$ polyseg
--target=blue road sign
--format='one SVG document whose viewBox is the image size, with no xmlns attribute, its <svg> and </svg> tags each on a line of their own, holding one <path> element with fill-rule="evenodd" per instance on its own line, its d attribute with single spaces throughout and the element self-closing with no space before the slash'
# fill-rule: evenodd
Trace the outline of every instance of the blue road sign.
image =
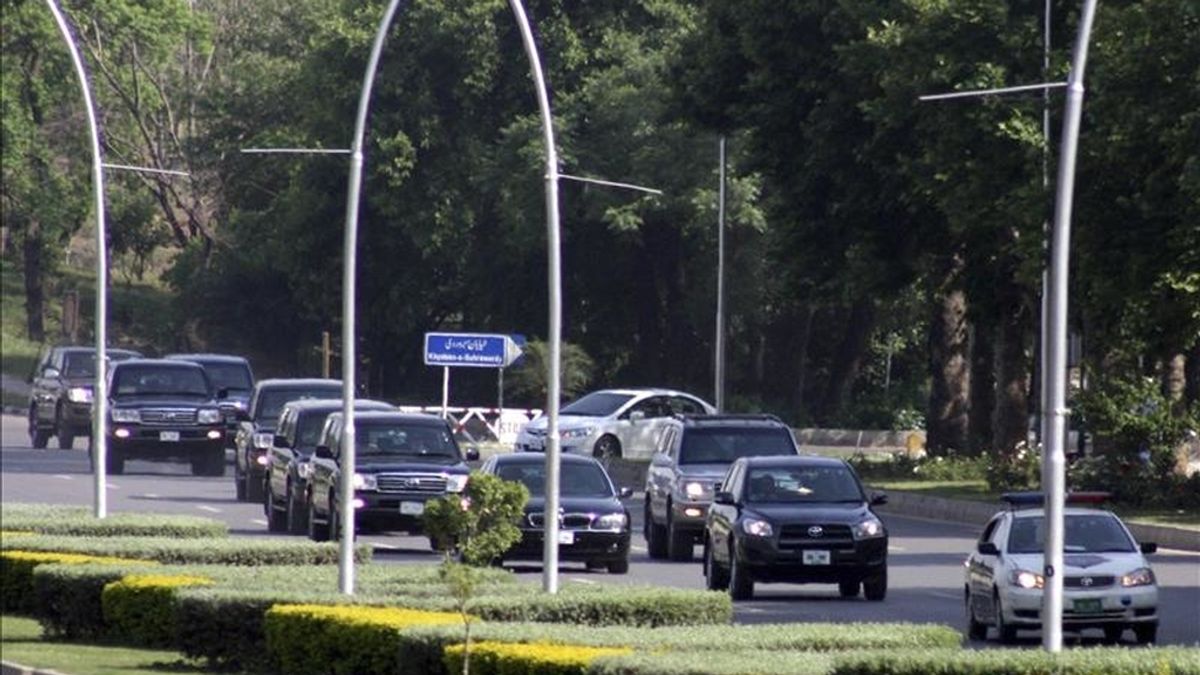
<svg viewBox="0 0 1200 675">
<path fill-rule="evenodd" d="M 522 355 L 522 351 L 513 336 L 498 334 L 454 333 L 425 333 L 424 363 L 431 366 L 462 367 L 505 368 Z"/>
</svg>

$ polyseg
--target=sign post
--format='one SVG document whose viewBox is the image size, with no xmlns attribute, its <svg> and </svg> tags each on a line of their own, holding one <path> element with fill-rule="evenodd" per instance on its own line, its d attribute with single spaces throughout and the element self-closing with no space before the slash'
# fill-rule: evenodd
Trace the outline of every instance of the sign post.
<svg viewBox="0 0 1200 675">
<path fill-rule="evenodd" d="M 443 368 L 442 417 L 447 417 L 449 397 L 450 367 L 499 368 L 501 373 L 501 383 L 503 370 L 523 355 L 524 336 L 517 335 L 468 333 L 438 333 L 430 332 L 425 334 L 424 363 L 429 366 L 439 366 Z"/>
</svg>

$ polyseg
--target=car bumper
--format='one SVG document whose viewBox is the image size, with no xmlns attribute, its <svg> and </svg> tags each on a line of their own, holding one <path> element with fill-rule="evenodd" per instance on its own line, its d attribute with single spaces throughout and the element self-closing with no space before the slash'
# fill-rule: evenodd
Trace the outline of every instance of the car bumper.
<svg viewBox="0 0 1200 675">
<path fill-rule="evenodd" d="M 609 531 L 571 530 L 559 529 L 560 537 L 566 536 L 569 542 L 562 540 L 558 548 L 559 561 L 583 562 L 602 560 L 616 560 L 628 558 L 630 544 L 630 531 Z M 524 529 L 521 540 L 502 557 L 506 560 L 543 560 L 544 531 Z"/>
<path fill-rule="evenodd" d="M 1084 591 L 1064 588 L 1063 599 L 1063 625 L 1078 629 L 1116 624 L 1121 625 L 1157 622 L 1158 589 L 1153 586 Z M 1043 592 L 1037 589 L 1009 588 L 1002 590 L 1001 604 L 1005 622 L 1012 625 L 1030 628 L 1040 627 Z M 1083 607 L 1097 599 L 1101 602 L 1099 611 L 1093 611 L 1094 607 Z"/>
<path fill-rule="evenodd" d="M 387 494 L 360 491 L 356 493 L 355 517 L 356 525 L 365 530 L 396 531 L 404 531 L 414 534 L 423 534 L 423 524 L 422 517 L 426 503 L 444 496 L 440 494 L 407 494 L 403 493 Z"/>
<path fill-rule="evenodd" d="M 200 427 L 184 429 L 138 428 L 125 425 L 114 425 L 108 437 L 108 444 L 111 449 L 118 451 L 127 458 L 155 459 L 190 458 L 198 453 L 225 449 L 225 435 L 221 427 Z M 164 440 L 164 434 L 178 433 L 178 440 Z"/>
<path fill-rule="evenodd" d="M 857 541 L 852 547 L 833 545 L 823 548 L 817 544 L 800 548 L 779 548 L 773 540 L 746 537 L 741 542 L 738 551 L 739 560 L 757 581 L 803 583 L 834 583 L 847 580 L 860 580 L 876 576 L 887 564 L 887 537 Z M 805 562 L 805 551 L 809 552 L 809 562 Z M 824 553 L 828 553 L 828 563 L 824 562 Z M 814 562 L 817 558 L 823 562 Z"/>
<path fill-rule="evenodd" d="M 91 418 L 92 412 L 92 403 L 77 403 L 71 402 L 63 406 L 63 420 L 66 426 L 71 430 L 74 435 L 90 435 L 92 422 Z"/>
<path fill-rule="evenodd" d="M 704 501 L 671 501 L 671 520 L 677 531 L 691 531 L 697 535 L 701 534 L 705 526 L 708 509 L 710 502 Z"/>
</svg>

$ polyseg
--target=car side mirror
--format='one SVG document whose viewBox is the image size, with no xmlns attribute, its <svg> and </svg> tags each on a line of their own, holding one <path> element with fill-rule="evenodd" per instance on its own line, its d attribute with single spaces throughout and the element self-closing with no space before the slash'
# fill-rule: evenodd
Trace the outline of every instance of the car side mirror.
<svg viewBox="0 0 1200 675">
<path fill-rule="evenodd" d="M 882 492 L 873 492 L 870 496 L 870 505 L 874 506 L 879 505 L 883 505 L 888 503 L 888 497 L 886 493 Z"/>
<path fill-rule="evenodd" d="M 471 447 L 466 449 L 465 456 L 467 461 L 478 461 L 480 458 L 480 454 L 477 448 Z"/>
<path fill-rule="evenodd" d="M 324 459 L 332 459 L 334 458 L 330 448 L 324 445 L 318 445 L 315 449 L 314 453 L 317 458 Z"/>
<path fill-rule="evenodd" d="M 736 501 L 732 493 L 727 491 L 717 491 L 714 496 L 714 502 L 718 504 L 729 505 L 736 505 Z"/>
<path fill-rule="evenodd" d="M 978 553 L 985 555 L 999 556 L 1000 552 L 996 545 L 992 542 L 978 542 L 977 549 Z"/>
<path fill-rule="evenodd" d="M 1140 549 L 1143 554 L 1153 554 L 1157 552 L 1157 543 L 1153 542 L 1142 542 L 1140 545 Z"/>
<path fill-rule="evenodd" d="M 52 366 L 48 366 L 42 370 L 42 377 L 48 379 L 54 379 L 60 377 L 60 371 Z"/>
<path fill-rule="evenodd" d="M 644 411 L 637 410 L 639 411 L 633 411 L 629 414 L 629 418 L 631 422 L 635 423 L 645 419 L 646 416 Z"/>
<path fill-rule="evenodd" d="M 633 496 L 633 489 L 629 487 L 622 487 L 618 489 L 618 498 L 623 499 L 628 498 Z"/>
<path fill-rule="evenodd" d="M 273 437 L 273 446 L 277 448 L 290 448 L 290 445 L 286 436 L 285 435 L 275 434 Z"/>
</svg>

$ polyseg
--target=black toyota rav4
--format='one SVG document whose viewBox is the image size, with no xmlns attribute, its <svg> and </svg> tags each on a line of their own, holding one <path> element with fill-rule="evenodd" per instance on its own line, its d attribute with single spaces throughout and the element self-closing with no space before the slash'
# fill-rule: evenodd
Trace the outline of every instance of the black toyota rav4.
<svg viewBox="0 0 1200 675">
<path fill-rule="evenodd" d="M 728 590 L 734 600 L 752 598 L 755 582 L 837 583 L 842 597 L 857 597 L 861 585 L 867 600 L 880 601 L 886 597 L 888 532 L 870 507 L 886 502 L 884 494 L 867 494 L 852 469 L 841 459 L 810 456 L 787 457 L 752 457 L 735 461 L 722 481 L 707 515 L 704 539 L 704 572 L 709 590 Z"/>
</svg>

